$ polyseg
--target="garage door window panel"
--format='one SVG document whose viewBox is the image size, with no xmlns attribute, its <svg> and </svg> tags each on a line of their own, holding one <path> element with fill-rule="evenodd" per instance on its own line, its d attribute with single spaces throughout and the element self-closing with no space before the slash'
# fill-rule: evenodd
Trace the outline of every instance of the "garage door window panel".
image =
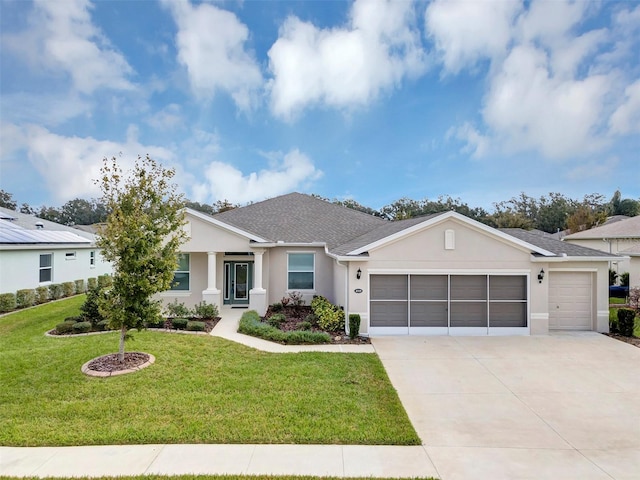
<svg viewBox="0 0 640 480">
<path fill-rule="evenodd" d="M 388 302 L 380 301 L 380 302 L 371 302 L 371 327 L 408 327 L 408 302 Z"/>
<path fill-rule="evenodd" d="M 411 301 L 410 306 L 410 323 L 411 327 L 448 327 L 448 310 L 446 301 L 442 302 L 423 302 Z"/>
<path fill-rule="evenodd" d="M 483 275 L 452 275 L 450 280 L 451 284 L 451 300 L 456 301 L 487 300 L 487 277 Z"/>
<path fill-rule="evenodd" d="M 370 310 L 371 318 L 370 323 L 372 327 L 408 327 L 408 275 L 372 275 L 370 279 L 371 305 Z"/>
<path fill-rule="evenodd" d="M 499 276 L 495 275 L 489 277 L 489 296 L 490 300 L 489 313 L 489 319 L 490 327 L 527 327 L 527 277 L 521 275 L 511 276 L 513 275 Z"/>
</svg>

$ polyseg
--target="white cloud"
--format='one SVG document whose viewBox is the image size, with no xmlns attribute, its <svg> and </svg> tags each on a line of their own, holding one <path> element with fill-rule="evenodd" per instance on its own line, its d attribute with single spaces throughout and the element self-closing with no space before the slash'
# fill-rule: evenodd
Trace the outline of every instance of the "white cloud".
<svg viewBox="0 0 640 480">
<path fill-rule="evenodd" d="M 193 5 L 187 0 L 164 0 L 165 5 L 170 8 L 178 28 L 176 39 L 179 62 L 186 67 L 193 92 L 198 98 L 210 100 L 218 89 L 230 94 L 240 109 L 247 110 L 255 104 L 258 91 L 262 84 L 262 75 L 256 60 L 243 48 L 249 37 L 249 30 L 233 13 L 208 4 Z"/>
<path fill-rule="evenodd" d="M 151 116 L 146 122 L 155 129 L 164 131 L 176 129 L 185 123 L 184 119 L 182 115 L 180 105 L 173 103 L 166 106 L 162 109 Z"/>
<path fill-rule="evenodd" d="M 623 99 L 619 92 L 631 82 L 612 61 L 625 57 L 621 52 L 614 55 L 610 51 L 629 49 L 630 26 L 618 29 L 621 19 L 615 16 L 610 27 L 595 29 L 584 28 L 587 22 L 600 6 L 586 2 L 534 0 L 526 5 L 521 2 L 477 2 L 436 0 L 427 7 L 425 21 L 428 35 L 433 38 L 441 57 L 444 73 L 458 73 L 464 69 L 474 69 L 481 59 L 492 62 L 486 80 L 487 87 L 482 103 L 480 133 L 467 122 L 450 130 L 450 134 L 465 144 L 463 150 L 479 157 L 490 151 L 518 152 L 531 151 L 540 153 L 543 158 L 554 160 L 581 157 L 599 151 L 612 140 L 606 128 L 609 122 L 611 133 L 625 133 L 635 128 L 638 112 L 636 87 L 628 87 Z M 624 46 L 616 46 L 616 37 L 625 39 Z"/>
<path fill-rule="evenodd" d="M 406 2 L 356 0 L 352 7 L 349 24 L 343 28 L 321 29 L 294 16 L 288 17 L 280 29 L 279 37 L 268 52 L 273 79 L 269 83 L 272 111 L 276 116 L 289 119 L 309 105 L 325 104 L 331 107 L 344 108 L 366 105 L 379 96 L 382 91 L 394 88 L 406 77 L 416 76 L 424 72 L 426 65 L 425 56 L 421 46 L 419 32 L 415 26 L 415 17 L 412 3 Z"/>
<path fill-rule="evenodd" d="M 3 36 L 3 45 L 32 63 L 35 68 L 44 68 L 69 75 L 76 90 L 88 95 L 101 87 L 116 90 L 130 90 L 134 88 L 128 78 L 134 72 L 123 56 L 112 47 L 99 29 L 92 23 L 90 13 L 91 5 L 88 0 L 71 0 L 61 1 L 35 0 L 34 7 L 29 19 L 29 29 L 18 34 Z"/>
<path fill-rule="evenodd" d="M 611 157 L 604 160 L 601 159 L 593 160 L 581 164 L 569 170 L 566 175 L 567 179 L 573 182 L 577 182 L 589 179 L 595 178 L 602 181 L 611 177 L 617 169 L 619 163 L 619 159 L 615 157 Z"/>
<path fill-rule="evenodd" d="M 3 118 L 6 122 L 19 123 L 37 123 L 49 127 L 57 126 L 73 118 L 80 116 L 90 117 L 94 104 L 83 97 L 78 95 L 62 95 L 43 93 L 32 93 L 18 92 L 20 93 L 4 94 L 0 97 L 0 108 Z"/>
<path fill-rule="evenodd" d="M 427 7 L 425 14 L 426 33 L 434 40 L 436 49 L 440 55 L 446 72 L 456 74 L 466 67 L 473 67 L 480 59 L 491 59 L 505 55 L 512 36 L 512 25 L 516 16 L 522 9 L 522 1 L 496 1 L 436 0 Z"/>
<path fill-rule="evenodd" d="M 77 197 L 94 197 L 100 195 L 99 188 L 92 182 L 99 177 L 99 171 L 102 165 L 102 158 L 123 155 L 118 163 L 126 168 L 132 165 L 137 156 L 147 154 L 164 163 L 169 162 L 173 157 L 172 153 L 161 147 L 142 145 L 135 138 L 136 128 L 131 126 L 128 130 L 129 141 L 122 143 L 98 140 L 91 137 L 66 137 L 53 133 L 42 127 L 31 125 L 24 127 L 17 127 L 13 125 L 2 125 L 2 131 L 13 131 L 21 140 L 21 145 L 13 145 L 13 150 L 25 149 L 29 160 L 41 175 L 55 199 L 61 203 Z"/>
<path fill-rule="evenodd" d="M 617 134 L 621 135 L 636 132 L 640 133 L 640 79 L 625 89 L 625 101 L 616 110 L 611 117 L 609 122 L 610 130 L 613 134 Z"/>
<path fill-rule="evenodd" d="M 270 169 L 252 173 L 245 175 L 232 165 L 215 161 L 210 164 L 204 173 L 206 182 L 196 183 L 193 188 L 193 196 L 196 201 L 213 201 L 226 199 L 234 203 L 245 203 L 253 201 L 257 201 L 287 193 L 316 180 L 322 176 L 322 172 L 315 167 L 309 158 L 298 150 L 294 149 L 285 155 L 280 154 L 280 162 L 276 164 L 271 162 Z"/>
</svg>

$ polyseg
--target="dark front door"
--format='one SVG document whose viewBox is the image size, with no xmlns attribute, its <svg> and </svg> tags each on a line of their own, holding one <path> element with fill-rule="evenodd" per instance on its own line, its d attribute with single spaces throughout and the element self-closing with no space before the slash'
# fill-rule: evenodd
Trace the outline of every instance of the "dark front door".
<svg viewBox="0 0 640 480">
<path fill-rule="evenodd" d="M 235 261 L 224 262 L 224 270 L 225 274 L 224 283 L 224 304 L 239 305 L 249 305 L 249 291 L 252 287 L 253 275 L 253 262 Z"/>
</svg>

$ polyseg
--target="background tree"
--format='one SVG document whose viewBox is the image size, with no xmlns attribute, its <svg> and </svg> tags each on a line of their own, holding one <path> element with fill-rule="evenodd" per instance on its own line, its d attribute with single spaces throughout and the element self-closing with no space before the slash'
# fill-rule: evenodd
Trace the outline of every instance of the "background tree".
<svg viewBox="0 0 640 480">
<path fill-rule="evenodd" d="M 0 207 L 3 207 L 12 210 L 16 210 L 17 206 L 17 201 L 13 200 L 13 196 L 11 193 L 7 192 L 4 190 L 0 190 Z"/>
<path fill-rule="evenodd" d="M 176 185 L 171 183 L 176 170 L 164 168 L 148 156 L 138 158 L 132 171 L 124 175 L 115 158 L 110 161 L 105 158 L 98 183 L 103 194 L 102 201 L 110 213 L 100 231 L 97 246 L 102 249 L 102 256 L 112 263 L 114 270 L 112 287 L 108 290 L 101 312 L 109 318 L 110 328 L 120 329 L 119 360 L 124 362 L 124 345 L 130 329 L 144 327 L 145 321 L 155 321 L 160 315 L 159 302 L 152 300 L 152 295 L 170 289 L 174 277 L 179 246 L 187 239 L 184 230 L 184 202 L 181 194 L 176 194 Z"/>
</svg>

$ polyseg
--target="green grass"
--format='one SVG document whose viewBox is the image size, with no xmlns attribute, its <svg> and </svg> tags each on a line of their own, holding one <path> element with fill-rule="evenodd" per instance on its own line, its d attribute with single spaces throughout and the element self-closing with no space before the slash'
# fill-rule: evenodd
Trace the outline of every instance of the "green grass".
<svg viewBox="0 0 640 480">
<path fill-rule="evenodd" d="M 609 297 L 609 304 L 612 305 L 622 305 L 626 304 L 626 299 L 624 298 Z"/>
<path fill-rule="evenodd" d="M 156 364 L 137 373 L 108 378 L 87 377 L 80 372 L 81 365 L 90 359 L 117 351 L 117 333 L 69 338 L 49 338 L 42 335 L 66 317 L 76 314 L 85 297 L 80 296 L 0 317 L 0 446 L 27 446 L 174 443 L 384 444 L 413 445 L 420 443 L 378 357 L 373 354 L 338 354 L 316 353 L 274 354 L 262 352 L 215 337 L 167 334 L 149 331 L 135 332 L 133 341 L 127 343 L 127 350 L 151 353 L 156 357 Z"/>
</svg>

